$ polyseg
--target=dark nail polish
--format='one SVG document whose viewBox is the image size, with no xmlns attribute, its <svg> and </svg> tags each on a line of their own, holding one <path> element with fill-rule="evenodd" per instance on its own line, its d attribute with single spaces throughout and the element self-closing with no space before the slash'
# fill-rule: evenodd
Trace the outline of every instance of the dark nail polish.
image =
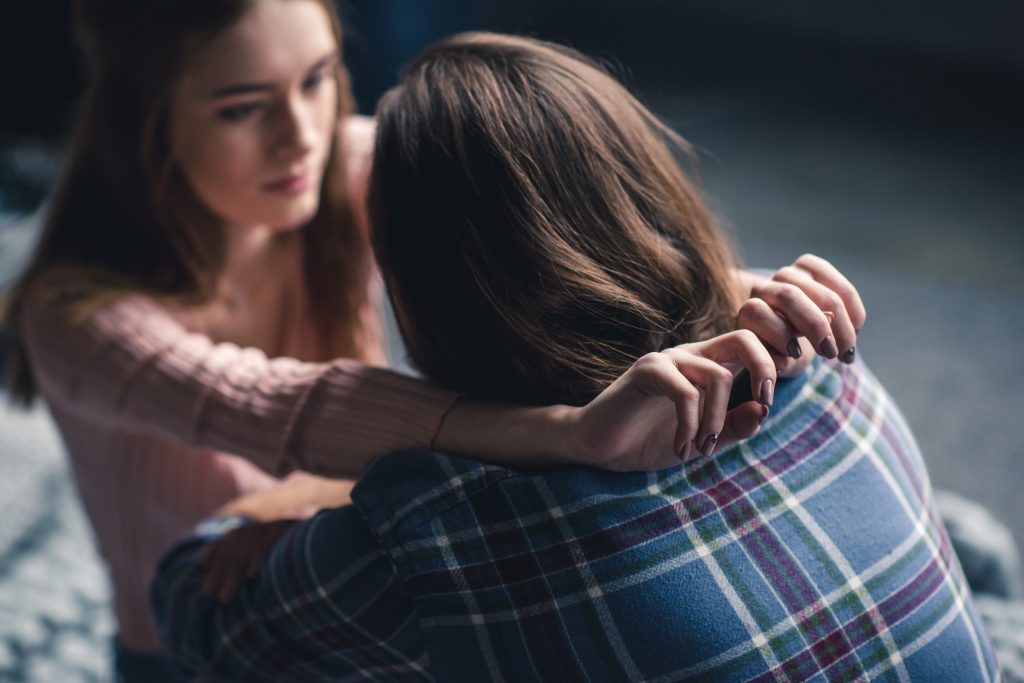
<svg viewBox="0 0 1024 683">
<path fill-rule="evenodd" d="M 795 359 L 799 359 L 802 355 L 802 350 L 799 341 L 795 338 L 791 338 L 785 347 L 790 356 Z"/>
<path fill-rule="evenodd" d="M 826 337 L 820 342 L 819 347 L 821 354 L 827 358 L 832 359 L 836 358 L 838 355 L 838 351 L 834 341 L 831 337 Z"/>
<path fill-rule="evenodd" d="M 719 437 L 717 433 L 712 433 L 707 436 L 701 450 L 704 456 L 710 456 L 717 446 Z"/>
<path fill-rule="evenodd" d="M 767 379 L 762 382 L 760 390 L 760 402 L 769 408 L 773 404 L 773 383 L 771 379 Z"/>
<path fill-rule="evenodd" d="M 852 364 L 854 360 L 856 351 L 854 346 L 846 350 L 843 356 L 843 361 L 848 364 Z"/>
</svg>

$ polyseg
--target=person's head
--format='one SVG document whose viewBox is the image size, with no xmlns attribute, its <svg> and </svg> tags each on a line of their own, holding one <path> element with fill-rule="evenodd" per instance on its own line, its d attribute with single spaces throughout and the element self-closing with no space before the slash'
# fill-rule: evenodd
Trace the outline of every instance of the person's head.
<svg viewBox="0 0 1024 683">
<path fill-rule="evenodd" d="M 347 74 L 340 61 L 341 28 L 332 0 L 76 0 L 76 24 L 88 59 L 89 80 L 63 177 L 51 199 L 40 245 L 12 298 L 6 319 L 17 335 L 17 315 L 27 283 L 52 266 L 70 267 L 83 274 L 72 295 L 80 314 L 113 291 L 140 291 L 184 304 L 199 304 L 212 298 L 225 264 L 228 231 L 263 227 L 285 232 L 302 228 L 313 311 L 331 354 L 357 355 L 353 331 L 367 292 L 367 237 L 357 230 L 337 134 L 339 119 L 354 110 Z M 31 376 L 15 371 L 14 392 L 31 398 Z"/>
<path fill-rule="evenodd" d="M 319 204 L 320 183 L 339 123 L 339 27 L 327 3 L 311 0 L 261 0 L 233 3 L 241 13 L 225 27 L 207 36 L 191 36 L 182 41 L 185 49 L 179 75 L 169 80 L 170 89 L 162 95 L 164 111 L 153 114 L 166 116 L 165 141 L 156 164 L 163 166 L 163 174 L 178 174 L 198 203 L 235 230 L 259 225 L 287 231 L 307 223 L 315 214 Z"/>
<path fill-rule="evenodd" d="M 567 48 L 530 39 L 489 34 L 465 34 L 442 41 L 413 60 L 399 85 L 383 97 L 378 109 L 378 133 L 369 199 L 374 246 L 411 359 L 425 374 L 444 385 L 483 397 L 539 403 L 588 401 L 643 353 L 719 334 L 733 327 L 735 301 L 731 253 L 696 189 L 679 167 L 671 149 L 685 144 L 602 69 Z"/>
</svg>

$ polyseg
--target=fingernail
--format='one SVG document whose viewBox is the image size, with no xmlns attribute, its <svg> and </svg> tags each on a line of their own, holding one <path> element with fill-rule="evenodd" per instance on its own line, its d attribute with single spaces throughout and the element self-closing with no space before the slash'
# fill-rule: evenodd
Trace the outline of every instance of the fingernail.
<svg viewBox="0 0 1024 683">
<path fill-rule="evenodd" d="M 790 356 L 795 359 L 799 359 L 802 355 L 802 351 L 801 346 L 799 342 L 796 338 L 791 338 L 785 347 Z"/>
<path fill-rule="evenodd" d="M 853 364 L 856 352 L 855 347 L 851 347 L 847 349 L 843 355 L 843 361 L 848 364 Z"/>
<path fill-rule="evenodd" d="M 719 436 L 717 433 L 711 433 L 705 438 L 701 451 L 704 456 L 710 456 L 716 447 L 718 442 Z"/>
<path fill-rule="evenodd" d="M 683 448 L 681 450 L 679 454 L 679 458 L 682 462 L 688 460 L 691 454 L 692 450 L 692 441 L 687 441 Z"/>
<path fill-rule="evenodd" d="M 831 324 L 834 320 L 835 315 L 832 311 L 824 310 L 823 313 L 827 319 L 828 323 Z"/>
<path fill-rule="evenodd" d="M 763 424 L 767 418 L 769 414 L 769 410 L 768 406 L 762 403 L 761 405 L 762 413 L 759 423 Z"/>
<path fill-rule="evenodd" d="M 773 382 L 769 379 L 764 379 L 760 388 L 760 402 L 769 408 L 773 402 Z"/>
<path fill-rule="evenodd" d="M 821 354 L 827 358 L 832 359 L 836 358 L 838 354 L 837 348 L 831 336 L 827 336 L 820 342 L 819 347 Z"/>
</svg>

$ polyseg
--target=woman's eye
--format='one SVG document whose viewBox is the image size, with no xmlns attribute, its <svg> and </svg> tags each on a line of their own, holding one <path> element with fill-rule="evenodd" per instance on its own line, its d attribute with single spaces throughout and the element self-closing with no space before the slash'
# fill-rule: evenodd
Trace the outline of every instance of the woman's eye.
<svg viewBox="0 0 1024 683">
<path fill-rule="evenodd" d="M 309 91 L 314 90 L 324 81 L 327 76 L 327 74 L 323 72 L 318 72 L 311 75 L 303 82 L 302 86 L 304 90 Z"/>
<path fill-rule="evenodd" d="M 231 122 L 243 120 L 257 111 L 261 107 L 261 103 L 245 103 L 231 106 L 220 109 L 217 114 L 220 119 Z"/>
</svg>

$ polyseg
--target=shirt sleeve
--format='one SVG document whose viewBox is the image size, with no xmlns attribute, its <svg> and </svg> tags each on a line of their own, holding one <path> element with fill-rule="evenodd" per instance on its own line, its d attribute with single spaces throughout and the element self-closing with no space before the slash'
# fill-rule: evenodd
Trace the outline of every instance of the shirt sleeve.
<svg viewBox="0 0 1024 683">
<path fill-rule="evenodd" d="M 357 510 L 351 505 L 324 512 L 290 530 L 277 544 L 257 580 L 245 582 L 234 602 L 224 606 L 198 592 L 205 574 L 198 561 L 207 546 L 221 536 L 216 532 L 194 537 L 176 545 L 159 564 L 150 595 L 164 648 L 183 669 L 216 679 L 255 681 L 301 680 L 306 681 L 429 679 L 427 658 L 413 604 L 379 544 Z"/>
<path fill-rule="evenodd" d="M 208 336 L 190 332 L 162 306 L 146 297 L 127 297 L 104 307 L 80 323 L 72 322 L 61 307 L 44 303 L 38 296 L 29 298 L 22 317 L 23 338 L 42 394 L 54 407 L 95 421 L 123 428 L 157 432 L 193 447 L 211 448 L 243 456 L 275 475 L 297 468 L 333 477 L 355 477 L 373 456 L 401 448 L 429 446 L 457 395 L 416 379 L 344 358 L 325 363 L 308 363 L 289 358 L 269 358 L 258 349 L 213 342 Z"/>
</svg>

